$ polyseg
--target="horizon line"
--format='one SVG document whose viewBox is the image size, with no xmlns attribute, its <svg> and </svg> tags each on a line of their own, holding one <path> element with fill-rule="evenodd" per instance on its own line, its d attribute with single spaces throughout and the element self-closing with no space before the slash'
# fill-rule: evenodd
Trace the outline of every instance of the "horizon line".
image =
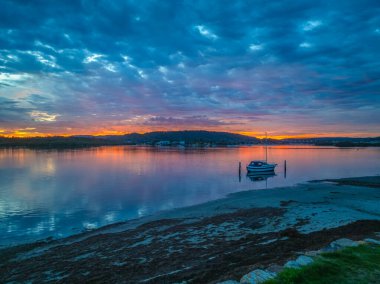
<svg viewBox="0 0 380 284">
<path fill-rule="evenodd" d="M 82 134 L 83 133 L 73 134 L 61 133 L 57 134 L 49 133 L 33 133 L 21 132 L 9 134 L 2 135 L 0 131 L 0 138 L 38 138 L 61 137 L 65 137 L 88 136 L 94 137 L 115 136 L 121 136 L 133 134 L 139 134 L 141 135 L 150 133 L 165 132 L 194 132 L 198 131 L 220 133 L 226 133 L 242 135 L 248 137 L 261 139 L 265 139 L 265 134 L 255 134 L 258 132 L 248 132 L 244 131 L 240 132 L 220 131 L 199 129 L 197 130 L 191 130 L 185 129 L 183 130 L 161 130 L 157 131 L 135 132 L 120 132 L 106 131 L 102 133 Z M 327 138 L 375 138 L 380 137 L 380 134 L 375 134 L 367 136 L 364 135 L 360 136 L 351 134 L 343 135 L 337 135 L 337 133 L 327 133 L 323 134 L 319 133 L 315 134 L 314 135 L 310 133 L 306 134 L 282 135 L 270 135 L 269 131 L 267 138 L 276 140 L 295 139 L 304 139 Z"/>
</svg>

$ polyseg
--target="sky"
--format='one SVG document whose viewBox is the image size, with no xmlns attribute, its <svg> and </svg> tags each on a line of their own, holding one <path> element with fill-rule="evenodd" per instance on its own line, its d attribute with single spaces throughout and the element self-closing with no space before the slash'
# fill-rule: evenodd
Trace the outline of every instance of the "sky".
<svg viewBox="0 0 380 284">
<path fill-rule="evenodd" d="M 11 136 L 65 135 L 88 134 L 118 134 L 138 132 L 202 129 L 216 131 L 226 131 L 261 137 L 265 131 L 272 137 L 333 136 L 380 136 L 380 2 L 364 0 L 326 1 L 189 0 L 85 1 L 14 1 L 2 0 L 0 12 L 0 135 Z"/>
</svg>

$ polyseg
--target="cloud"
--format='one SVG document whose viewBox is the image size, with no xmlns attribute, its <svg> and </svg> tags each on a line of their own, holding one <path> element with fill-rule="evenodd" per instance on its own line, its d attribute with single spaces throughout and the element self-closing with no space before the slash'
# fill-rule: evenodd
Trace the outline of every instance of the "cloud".
<svg viewBox="0 0 380 284">
<path fill-rule="evenodd" d="M 64 129 L 80 132 L 80 126 L 85 131 L 118 127 L 117 131 L 129 131 L 133 127 L 128 121 L 138 117 L 150 118 L 143 123 L 137 124 L 147 130 L 161 126 L 189 127 L 194 124 L 234 131 L 247 131 L 251 129 L 275 127 L 279 128 L 309 125 L 306 131 L 318 131 L 321 123 L 333 120 L 335 126 L 348 132 L 360 122 L 372 134 L 380 131 L 373 121 L 380 120 L 377 110 L 380 106 L 380 39 L 378 31 L 380 26 L 380 6 L 378 1 L 310 2 L 291 0 L 268 3 L 260 0 L 248 1 L 106 1 L 65 1 L 37 2 L 31 5 L 24 1 L 4 1 L 0 14 L 0 129 L 33 127 L 42 132 L 55 132 Z"/>
<path fill-rule="evenodd" d="M 57 117 L 61 115 L 57 114 L 50 114 L 45 112 L 37 111 L 34 110 L 29 113 L 31 117 L 34 121 L 41 122 L 52 122 L 56 121 Z"/>
<path fill-rule="evenodd" d="M 161 117 L 163 116 L 155 117 L 157 116 L 152 117 L 145 121 L 144 120 L 144 125 L 148 125 L 148 126 L 152 125 L 165 126 L 183 126 L 188 128 L 197 127 L 204 127 L 217 126 L 234 124 L 230 122 L 230 123 L 215 119 L 210 118 L 205 115 L 201 116 L 197 116 L 179 117 Z"/>
<path fill-rule="evenodd" d="M 302 48 L 310 48 L 312 45 L 310 43 L 306 42 L 302 42 L 299 46 Z"/>
<path fill-rule="evenodd" d="M 318 27 L 322 25 L 322 22 L 318 20 L 309 20 L 311 21 L 307 21 L 303 26 L 303 30 L 305 31 L 309 31 L 313 30 Z"/>
<path fill-rule="evenodd" d="M 263 48 L 263 46 L 259 44 L 251 44 L 249 47 L 249 48 L 251 51 L 255 51 L 262 50 Z"/>
<path fill-rule="evenodd" d="M 212 40 L 215 40 L 219 37 L 213 33 L 208 29 L 204 26 L 202 25 L 196 25 L 195 27 L 200 34 L 205 37 Z"/>
</svg>

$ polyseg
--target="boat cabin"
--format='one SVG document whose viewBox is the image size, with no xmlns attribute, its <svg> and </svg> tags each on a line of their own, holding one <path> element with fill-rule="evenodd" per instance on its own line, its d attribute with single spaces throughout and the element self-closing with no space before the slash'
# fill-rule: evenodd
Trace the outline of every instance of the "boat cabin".
<svg viewBox="0 0 380 284">
<path fill-rule="evenodd" d="M 260 167 L 264 165 L 267 165 L 267 163 L 263 161 L 251 161 L 249 165 L 249 166 Z"/>
</svg>

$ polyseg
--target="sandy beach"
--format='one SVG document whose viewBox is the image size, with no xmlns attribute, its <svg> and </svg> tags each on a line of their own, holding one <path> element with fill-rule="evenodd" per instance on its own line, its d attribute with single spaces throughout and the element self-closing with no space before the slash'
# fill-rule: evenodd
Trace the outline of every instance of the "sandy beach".
<svg viewBox="0 0 380 284">
<path fill-rule="evenodd" d="M 291 187 L 239 192 L 218 200 L 190 207 L 161 212 L 151 216 L 112 225 L 63 239 L 43 241 L 4 249 L 0 251 L 0 282 L 21 282 L 27 280 L 33 282 L 75 282 L 140 283 L 173 283 L 185 281 L 189 283 L 215 283 L 228 279 L 237 279 L 253 269 L 284 264 L 288 260 L 304 252 L 318 249 L 338 238 L 346 237 L 356 240 L 371 236 L 380 231 L 380 176 L 368 177 L 315 181 Z"/>
</svg>

